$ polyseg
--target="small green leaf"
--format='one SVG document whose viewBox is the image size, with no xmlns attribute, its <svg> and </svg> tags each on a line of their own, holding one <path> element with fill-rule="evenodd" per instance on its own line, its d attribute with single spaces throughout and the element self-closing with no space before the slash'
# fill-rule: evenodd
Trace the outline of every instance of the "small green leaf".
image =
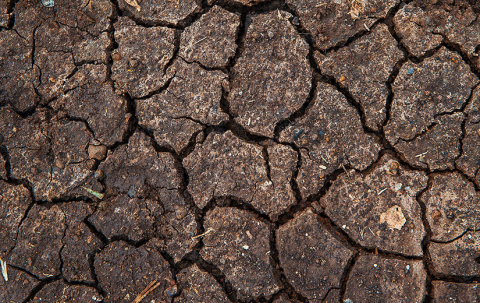
<svg viewBox="0 0 480 303">
<path fill-rule="evenodd" d="M 89 188 L 83 187 L 82 185 L 82 188 L 86 190 L 89 193 L 93 195 L 99 199 L 103 199 L 104 198 L 104 194 L 93 190 Z"/>
</svg>

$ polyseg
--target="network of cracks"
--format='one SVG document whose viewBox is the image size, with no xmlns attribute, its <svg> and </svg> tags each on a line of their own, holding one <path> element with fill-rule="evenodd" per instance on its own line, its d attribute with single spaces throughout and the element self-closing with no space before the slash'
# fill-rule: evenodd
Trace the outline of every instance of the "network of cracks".
<svg viewBox="0 0 480 303">
<path fill-rule="evenodd" d="M 480 296 L 480 179 L 480 5 L 476 1 L 324 0 L 134 0 L 58 1 L 49 9 L 36 0 L 0 0 L 0 254 L 1 260 L 0 301 L 5 302 L 389 302 L 476 302 Z"/>
</svg>

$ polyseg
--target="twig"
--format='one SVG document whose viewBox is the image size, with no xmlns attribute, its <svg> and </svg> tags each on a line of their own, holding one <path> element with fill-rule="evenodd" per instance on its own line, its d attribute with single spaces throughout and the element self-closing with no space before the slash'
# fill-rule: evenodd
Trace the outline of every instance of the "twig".
<svg viewBox="0 0 480 303">
<path fill-rule="evenodd" d="M 201 234 L 191 237 L 192 241 L 193 240 L 197 238 L 202 237 L 215 230 L 211 229 L 213 228 L 208 228 L 207 231 Z"/>
<path fill-rule="evenodd" d="M 388 189 L 388 188 L 389 187 L 385 188 L 379 192 L 378 193 L 377 195 L 380 195 Z"/>
<path fill-rule="evenodd" d="M 138 303 L 142 301 L 146 296 L 161 284 L 161 282 L 157 282 L 157 279 L 154 279 L 156 280 L 150 282 L 147 286 L 132 302 L 133 303 Z"/>
</svg>

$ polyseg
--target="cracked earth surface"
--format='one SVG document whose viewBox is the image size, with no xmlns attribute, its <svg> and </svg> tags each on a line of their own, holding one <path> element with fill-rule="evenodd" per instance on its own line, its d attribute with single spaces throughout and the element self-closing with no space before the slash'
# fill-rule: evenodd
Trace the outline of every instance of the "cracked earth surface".
<svg viewBox="0 0 480 303">
<path fill-rule="evenodd" d="M 172 302 L 266 302 L 273 303 L 312 302 L 480 302 L 480 163 L 480 5 L 476 1 L 398 0 L 141 0 L 57 1 L 52 9 L 43 6 L 39 0 L 0 0 L 0 255 L 3 274 L 0 278 L 0 302 Z"/>
</svg>

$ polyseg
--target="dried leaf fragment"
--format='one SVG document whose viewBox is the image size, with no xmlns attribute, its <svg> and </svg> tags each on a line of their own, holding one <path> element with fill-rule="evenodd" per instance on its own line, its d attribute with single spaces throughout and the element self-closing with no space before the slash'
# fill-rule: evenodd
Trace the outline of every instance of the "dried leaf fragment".
<svg viewBox="0 0 480 303">
<path fill-rule="evenodd" d="M 388 228 L 392 229 L 396 229 L 400 230 L 404 225 L 406 222 L 405 216 L 403 214 L 401 207 L 397 205 L 393 205 L 395 206 L 390 207 L 387 211 L 381 214 L 380 215 L 380 223 L 386 222 L 388 226 Z"/>
<path fill-rule="evenodd" d="M 84 189 L 89 193 L 93 195 L 99 199 L 103 199 L 104 198 L 104 194 L 93 190 L 89 188 L 83 187 L 82 188 Z"/>
<path fill-rule="evenodd" d="M 0 258 L 0 263 L 1 267 L 2 275 L 6 283 L 7 281 L 8 283 L 8 279 L 7 266 L 6 262 Z"/>
<path fill-rule="evenodd" d="M 135 8 L 139 11 L 141 11 L 141 7 L 140 6 L 136 0 L 125 0 L 126 3 Z"/>
</svg>

